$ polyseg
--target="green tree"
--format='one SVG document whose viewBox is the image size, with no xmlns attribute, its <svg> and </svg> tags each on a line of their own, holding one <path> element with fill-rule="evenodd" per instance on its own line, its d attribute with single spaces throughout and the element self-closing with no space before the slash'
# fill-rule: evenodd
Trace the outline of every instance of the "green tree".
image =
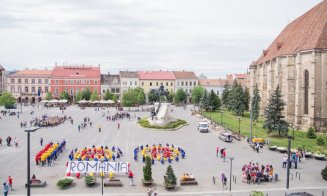
<svg viewBox="0 0 327 196">
<path fill-rule="evenodd" d="M 171 103 L 174 101 L 175 94 L 173 92 L 169 92 L 167 96 L 167 101 Z"/>
<path fill-rule="evenodd" d="M 203 93 L 205 89 L 201 86 L 197 86 L 193 88 L 192 93 L 192 103 L 196 105 L 199 104 L 203 95 Z"/>
<path fill-rule="evenodd" d="M 249 90 L 246 86 L 243 92 L 244 93 L 243 98 L 243 102 L 245 106 L 245 110 L 248 111 L 249 109 L 249 105 L 250 97 Z"/>
<path fill-rule="evenodd" d="M 82 98 L 86 100 L 90 100 L 92 92 L 91 91 L 89 88 L 85 88 L 87 89 L 83 90 L 82 94 Z"/>
<path fill-rule="evenodd" d="M 151 162 L 151 158 L 148 156 L 146 156 L 145 161 L 145 166 L 143 168 L 143 180 L 146 181 L 152 181 L 152 170 L 151 166 L 152 166 Z"/>
<path fill-rule="evenodd" d="M 239 116 L 243 116 L 245 110 L 244 99 L 244 94 L 243 89 L 241 85 L 237 83 L 236 79 L 230 92 L 229 93 L 228 109 L 233 112 L 237 115 Z"/>
<path fill-rule="evenodd" d="M 226 82 L 224 86 L 224 91 L 223 89 L 222 97 L 221 102 L 222 100 L 222 105 L 224 105 L 227 109 L 229 105 L 229 103 L 228 105 L 230 90 L 228 84 L 228 82 Z"/>
<path fill-rule="evenodd" d="M 277 131 L 280 136 L 282 131 L 286 136 L 288 132 L 288 124 L 284 119 L 284 115 L 283 117 L 282 113 L 286 104 L 283 100 L 279 85 L 278 85 L 276 89 L 271 95 L 268 101 L 268 105 L 265 109 L 265 120 L 264 125 L 263 127 L 268 129 L 268 134 L 272 132 L 273 131 Z"/>
<path fill-rule="evenodd" d="M 82 92 L 80 91 L 76 93 L 75 98 L 75 102 L 77 102 L 81 101 L 83 97 L 82 96 Z"/>
<path fill-rule="evenodd" d="M 0 97 L 0 104 L 1 106 L 5 106 L 6 108 L 8 107 L 12 107 L 16 102 L 16 100 L 11 93 L 7 92 L 4 92 Z"/>
<path fill-rule="evenodd" d="M 208 103 L 209 103 L 209 107 L 212 107 L 212 111 L 214 111 L 220 108 L 220 100 L 218 95 L 212 90 L 211 90 L 209 94 Z"/>
<path fill-rule="evenodd" d="M 309 127 L 307 133 L 307 138 L 314 139 L 317 137 L 315 133 L 316 132 L 314 127 Z"/>
<path fill-rule="evenodd" d="M 47 101 L 52 100 L 52 96 L 51 92 L 47 92 L 45 98 L 45 100 L 49 100 Z"/>
<path fill-rule="evenodd" d="M 118 96 L 114 94 L 113 95 L 112 101 L 117 102 L 118 100 Z"/>
<path fill-rule="evenodd" d="M 186 101 L 187 95 L 185 91 L 181 88 L 179 88 L 176 93 L 174 97 L 174 102 L 178 104 L 183 103 Z"/>
<path fill-rule="evenodd" d="M 135 89 L 130 88 L 127 90 L 128 91 L 124 93 L 122 98 L 122 102 L 123 106 L 128 107 L 134 106 L 137 102 L 137 96 L 135 91 L 133 90 Z"/>
<path fill-rule="evenodd" d="M 113 100 L 113 98 L 114 94 L 107 89 L 103 97 L 104 100 Z"/>
<path fill-rule="evenodd" d="M 156 93 L 156 90 L 155 89 L 151 89 L 148 93 L 148 101 L 152 103 L 152 102 L 156 102 L 159 101 L 159 97 Z"/>
<path fill-rule="evenodd" d="M 253 90 L 252 104 L 252 118 L 253 120 L 257 120 L 259 116 L 260 108 L 260 103 L 261 99 L 258 88 L 257 83 L 255 87 Z"/>
<path fill-rule="evenodd" d="M 98 94 L 95 90 L 91 95 L 90 99 L 91 101 L 95 101 L 98 100 Z"/>
<path fill-rule="evenodd" d="M 207 90 L 204 90 L 203 95 L 202 94 L 200 105 L 201 103 L 201 108 L 203 108 L 207 111 L 209 109 L 208 94 Z"/>
<path fill-rule="evenodd" d="M 164 177 L 164 185 L 167 186 L 176 186 L 177 182 L 177 179 L 174 173 L 173 169 L 171 165 L 170 164 L 167 168 L 166 173 Z"/>
<path fill-rule="evenodd" d="M 321 172 L 322 178 L 327 181 L 327 164 L 325 167 Z"/>
<path fill-rule="evenodd" d="M 60 95 L 60 99 L 64 99 L 69 100 L 69 94 L 65 91 L 63 91 Z"/>
<path fill-rule="evenodd" d="M 143 88 L 142 91 L 139 91 L 137 97 L 137 101 L 139 105 L 141 105 L 145 104 L 146 99 L 145 94 Z"/>
</svg>

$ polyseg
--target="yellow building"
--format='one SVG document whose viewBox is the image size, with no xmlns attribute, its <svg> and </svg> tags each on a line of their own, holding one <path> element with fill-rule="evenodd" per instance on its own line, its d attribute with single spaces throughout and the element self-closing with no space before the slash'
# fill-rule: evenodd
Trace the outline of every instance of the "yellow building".
<svg viewBox="0 0 327 196">
<path fill-rule="evenodd" d="M 161 71 L 140 71 L 138 72 L 139 76 L 139 81 L 140 87 L 144 89 L 146 96 L 151 89 L 158 89 L 162 83 L 163 87 L 164 85 L 165 90 L 167 90 L 170 92 L 174 92 L 175 94 L 175 78 L 172 72 L 168 71 L 163 71 L 159 70 Z"/>
</svg>

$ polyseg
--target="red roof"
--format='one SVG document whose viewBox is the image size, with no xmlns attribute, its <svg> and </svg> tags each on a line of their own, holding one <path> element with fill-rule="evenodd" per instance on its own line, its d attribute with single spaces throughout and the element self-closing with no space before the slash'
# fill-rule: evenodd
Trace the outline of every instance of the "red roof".
<svg viewBox="0 0 327 196">
<path fill-rule="evenodd" d="M 50 77 L 52 72 L 52 70 L 37 70 L 31 69 L 33 70 L 22 70 L 18 71 L 11 75 L 9 76 L 14 77 Z"/>
<path fill-rule="evenodd" d="M 319 4 L 311 9 L 307 12 L 286 26 L 286 27 L 263 53 L 257 61 L 257 64 L 260 64 L 279 56 L 286 55 L 294 54 L 304 50 L 313 49 L 323 49 L 327 48 L 327 0 L 324 0 Z"/>
<path fill-rule="evenodd" d="M 225 85 L 227 80 L 223 79 L 200 79 L 199 81 L 199 85 L 204 86 L 223 86 Z"/>
<path fill-rule="evenodd" d="M 53 69 L 52 76 L 54 78 L 95 78 L 100 79 L 100 67 L 84 66 L 57 66 Z"/>
<path fill-rule="evenodd" d="M 175 78 L 171 71 L 140 71 L 138 72 L 139 76 L 139 79 L 142 80 L 175 80 Z"/>
<path fill-rule="evenodd" d="M 236 79 L 245 79 L 247 76 L 247 74 L 234 74 Z"/>
</svg>

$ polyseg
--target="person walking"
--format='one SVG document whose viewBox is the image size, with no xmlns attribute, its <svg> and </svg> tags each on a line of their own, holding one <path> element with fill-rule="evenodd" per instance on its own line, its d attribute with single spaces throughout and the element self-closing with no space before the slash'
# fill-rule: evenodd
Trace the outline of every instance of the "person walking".
<svg viewBox="0 0 327 196">
<path fill-rule="evenodd" d="M 118 126 L 117 124 L 118 127 L 118 131 L 120 128 L 120 123 L 118 123 Z"/>
<path fill-rule="evenodd" d="M 43 146 L 43 137 L 41 137 L 40 140 L 40 145 Z"/>
<path fill-rule="evenodd" d="M 134 175 L 131 170 L 130 170 L 128 174 L 128 178 L 130 179 L 130 186 L 131 186 L 135 185 L 133 183 L 133 179 Z"/>
<path fill-rule="evenodd" d="M 2 147 L 2 138 L 0 136 L 0 144 Z"/>
<path fill-rule="evenodd" d="M 221 176 L 221 181 L 223 186 L 223 190 L 224 189 L 227 183 L 227 179 L 224 173 L 222 171 Z"/>
<path fill-rule="evenodd" d="M 80 132 L 81 127 L 82 126 L 78 125 L 78 131 Z"/>
<path fill-rule="evenodd" d="M 7 196 L 9 191 L 9 186 L 5 183 L 3 183 L 3 188 L 4 196 Z"/>
<path fill-rule="evenodd" d="M 18 146 L 18 140 L 15 136 L 14 143 L 17 148 Z"/>
<path fill-rule="evenodd" d="M 8 176 L 8 180 L 7 180 L 11 191 L 12 189 L 13 191 L 12 183 L 13 185 L 13 180 L 11 176 Z"/>
<path fill-rule="evenodd" d="M 226 149 L 224 149 L 222 155 L 224 163 L 225 162 L 226 156 Z"/>
<path fill-rule="evenodd" d="M 153 192 L 153 196 L 157 196 L 158 194 L 156 188 L 154 188 Z"/>
<path fill-rule="evenodd" d="M 285 154 L 283 158 L 283 161 L 282 168 L 286 168 L 287 162 L 287 155 Z"/>
<path fill-rule="evenodd" d="M 258 141 L 256 144 L 256 150 L 258 154 L 259 152 L 260 145 Z"/>
<path fill-rule="evenodd" d="M 219 155 L 219 147 L 217 145 L 216 150 L 216 157 L 220 156 Z"/>
</svg>

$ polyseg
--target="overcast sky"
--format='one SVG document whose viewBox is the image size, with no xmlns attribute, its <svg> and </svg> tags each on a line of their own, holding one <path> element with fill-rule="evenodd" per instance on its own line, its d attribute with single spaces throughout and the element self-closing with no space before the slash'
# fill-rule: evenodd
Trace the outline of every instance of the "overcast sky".
<svg viewBox="0 0 327 196">
<path fill-rule="evenodd" d="M 120 70 L 192 70 L 198 74 L 202 73 L 211 78 L 224 77 L 229 73 L 244 73 L 252 61 L 258 58 L 262 52 L 282 30 L 287 24 L 307 11 L 322 0 L 114 0 L 35 0 L 31 1 L 17 0 L 0 0 L 0 64 L 8 70 L 31 68 L 52 68 L 56 62 L 60 65 L 66 64 L 77 65 L 101 65 L 102 73 L 116 73 Z"/>
</svg>

